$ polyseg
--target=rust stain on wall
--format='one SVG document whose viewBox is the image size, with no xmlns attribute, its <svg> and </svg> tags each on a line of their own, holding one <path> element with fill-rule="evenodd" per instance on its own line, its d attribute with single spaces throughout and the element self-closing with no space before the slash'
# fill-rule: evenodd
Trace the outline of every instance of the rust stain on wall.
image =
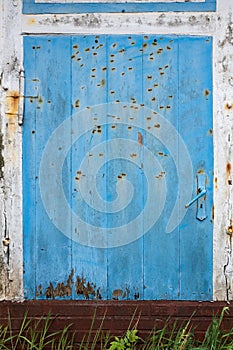
<svg viewBox="0 0 233 350">
<path fill-rule="evenodd" d="M 227 176 L 230 176 L 231 175 L 231 171 L 232 167 L 230 162 L 228 162 L 226 166 L 226 170 Z"/>
<path fill-rule="evenodd" d="M 226 230 L 228 235 L 231 235 L 232 237 L 233 229 L 233 221 L 231 220 L 230 219 L 230 224 L 227 228 Z"/>
<path fill-rule="evenodd" d="M 232 185 L 232 181 L 231 176 L 232 166 L 230 162 L 229 161 L 226 165 L 226 177 L 227 183 L 228 185 Z"/>
<path fill-rule="evenodd" d="M 20 96 L 18 91 L 16 90 L 10 90 L 12 91 L 8 91 L 5 98 L 5 115 L 8 120 L 9 120 L 8 125 L 8 129 L 10 134 L 14 133 L 16 132 L 17 122 L 19 110 L 19 104 Z"/>
<path fill-rule="evenodd" d="M 20 95 L 19 97 L 19 92 L 15 90 L 12 90 L 7 93 L 5 101 L 5 112 L 6 116 L 10 118 L 13 117 L 18 114 L 19 105 L 19 101 Z"/>
<path fill-rule="evenodd" d="M 229 110 L 233 110 L 233 103 L 231 103 L 231 104 L 227 102 L 224 107 L 225 107 L 225 109 L 229 111 Z"/>
<path fill-rule="evenodd" d="M 218 188 L 218 178 L 216 177 L 214 179 L 215 187 L 216 191 Z"/>
<path fill-rule="evenodd" d="M 212 209 L 212 220 L 214 220 L 215 212 L 215 206 L 213 204 Z"/>
<path fill-rule="evenodd" d="M 36 22 L 35 18 L 29 18 L 28 23 L 30 25 L 32 25 L 36 23 Z"/>
</svg>

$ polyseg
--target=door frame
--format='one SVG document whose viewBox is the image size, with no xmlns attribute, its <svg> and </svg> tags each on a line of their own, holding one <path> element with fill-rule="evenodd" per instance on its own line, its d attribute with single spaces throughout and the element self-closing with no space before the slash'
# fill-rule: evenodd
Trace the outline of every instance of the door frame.
<svg viewBox="0 0 233 350">
<path fill-rule="evenodd" d="M 22 134 L 23 100 L 28 97 L 23 94 L 23 54 L 22 35 L 65 34 L 112 34 L 149 33 L 147 34 L 208 35 L 213 37 L 213 116 L 214 156 L 214 206 L 213 210 L 214 222 L 214 259 L 213 280 L 214 300 L 232 300 L 233 278 L 232 270 L 233 260 L 231 245 L 233 210 L 232 162 L 233 146 L 232 136 L 233 132 L 232 122 L 233 110 L 233 79 L 231 75 L 233 68 L 231 31 L 232 27 L 231 16 L 233 12 L 233 4 L 229 4 L 227 0 L 222 0 L 217 3 L 217 11 L 213 13 L 139 13 L 135 14 L 131 13 L 120 14 L 116 13 L 70 14 L 22 14 L 22 2 L 18 0 L 3 0 L 0 14 L 1 24 L 0 81 L 1 117 L 0 188 L 0 224 L 1 230 L 0 261 L 1 265 L 0 280 L 0 299 L 23 300 L 23 290 L 22 215 Z"/>
</svg>

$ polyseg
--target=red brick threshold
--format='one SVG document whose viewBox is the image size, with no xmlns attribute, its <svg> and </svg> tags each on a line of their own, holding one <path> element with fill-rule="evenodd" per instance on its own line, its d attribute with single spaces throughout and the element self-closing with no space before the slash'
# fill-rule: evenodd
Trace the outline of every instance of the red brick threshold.
<svg viewBox="0 0 233 350">
<path fill-rule="evenodd" d="M 76 340 L 80 341 L 84 334 L 88 333 L 94 318 L 93 332 L 101 326 L 104 332 L 108 331 L 113 335 L 123 334 L 129 327 L 132 328 L 136 325 L 141 337 L 145 338 L 151 331 L 154 327 L 158 328 L 163 326 L 166 320 L 177 321 L 179 324 L 188 322 L 191 318 L 191 324 L 195 329 L 195 333 L 198 338 L 202 338 L 205 331 L 211 322 L 213 315 L 220 315 L 223 308 L 227 306 L 230 309 L 224 318 L 223 327 L 226 331 L 233 327 L 233 304 L 228 304 L 225 302 L 203 302 L 181 301 L 122 301 L 118 300 L 114 301 L 73 301 L 69 300 L 63 301 L 54 300 L 50 301 L 44 300 L 38 301 L 10 302 L 6 301 L 0 302 L 0 324 L 7 324 L 10 318 L 13 332 L 17 332 L 20 328 L 23 317 L 27 313 L 28 317 L 37 320 L 50 314 L 51 324 L 51 331 L 61 330 L 66 326 L 72 324 L 70 330 L 76 332 Z"/>
</svg>

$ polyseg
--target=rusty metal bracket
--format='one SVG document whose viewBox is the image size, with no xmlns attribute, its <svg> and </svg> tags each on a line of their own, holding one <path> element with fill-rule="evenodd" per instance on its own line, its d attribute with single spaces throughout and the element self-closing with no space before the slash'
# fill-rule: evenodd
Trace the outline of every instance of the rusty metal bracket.
<svg viewBox="0 0 233 350">
<path fill-rule="evenodd" d="M 18 117 L 18 125 L 21 126 L 23 125 L 24 117 L 23 119 L 24 107 L 24 78 L 25 78 L 24 74 L 24 70 L 22 69 L 21 68 L 19 75 L 19 100 Z"/>
</svg>

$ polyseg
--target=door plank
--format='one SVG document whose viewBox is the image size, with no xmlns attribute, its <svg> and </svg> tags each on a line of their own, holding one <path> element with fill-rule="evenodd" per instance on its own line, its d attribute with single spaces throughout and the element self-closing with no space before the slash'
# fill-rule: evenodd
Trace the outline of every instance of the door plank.
<svg viewBox="0 0 233 350">
<path fill-rule="evenodd" d="M 180 228 L 180 281 L 181 299 L 200 300 L 212 300 L 212 282 L 213 256 L 212 233 L 213 229 L 212 224 L 212 214 L 213 154 L 212 125 L 212 40 L 208 37 L 181 37 L 179 41 L 179 130 L 188 148 L 192 160 L 194 177 L 193 180 L 194 185 L 193 196 L 196 196 L 196 173 L 204 171 L 207 176 L 206 189 L 207 187 L 206 206 L 207 220 L 201 221 L 196 219 L 197 206 L 195 202 L 187 211 L 185 219 Z M 188 178 L 191 174 L 186 174 Z M 185 203 L 180 203 L 181 207 Z"/>
<path fill-rule="evenodd" d="M 74 117 L 72 127 L 74 130 L 78 129 L 87 130 L 83 134 L 73 145 L 71 149 L 72 155 L 72 181 L 73 191 L 72 208 L 77 214 L 83 222 L 91 225 L 92 229 L 79 224 L 75 227 L 75 221 L 72 228 L 74 237 L 80 233 L 84 233 L 86 240 L 83 245 L 74 240 L 72 244 L 72 264 L 76 277 L 76 282 L 74 298 L 107 298 L 107 253 L 106 249 L 97 247 L 95 242 L 99 240 L 98 228 L 105 229 L 107 226 L 105 203 L 101 206 L 100 200 L 106 197 L 106 188 L 105 183 L 106 173 L 105 166 L 101 167 L 97 173 L 95 170 L 106 155 L 106 147 L 105 143 L 107 136 L 107 131 L 104 125 L 106 117 L 106 109 L 107 93 L 106 89 L 107 81 L 106 74 L 107 76 L 106 40 L 105 36 L 99 36 L 90 35 L 86 36 L 73 37 L 72 42 L 73 51 L 72 56 L 72 90 L 73 112 Z M 87 294 L 81 295 L 81 284 L 83 284 Z M 89 296 L 87 292 L 87 287 L 88 281 L 91 286 Z M 92 130 L 87 128 L 88 123 L 93 125 Z M 99 105 L 98 114 L 93 106 Z M 97 148 L 99 143 L 103 143 L 101 149 Z M 79 113 L 84 113 L 84 118 L 79 117 Z M 80 277 L 83 281 L 79 282 Z"/>
<path fill-rule="evenodd" d="M 151 115 L 153 122 L 147 121 L 149 127 L 153 128 L 151 132 L 157 132 L 158 138 L 150 134 L 151 130 L 150 128 L 145 139 L 146 146 L 150 148 L 161 167 L 160 171 L 154 174 L 154 186 L 158 188 L 165 182 L 166 198 L 161 216 L 151 229 L 144 237 L 144 269 L 145 299 L 170 299 L 179 297 L 179 231 L 177 227 L 171 234 L 166 232 L 169 219 L 177 197 L 177 180 L 176 166 L 173 157 L 178 151 L 178 140 L 172 129 L 166 126 L 165 122 L 167 121 L 178 130 L 178 50 L 177 37 L 168 37 L 152 36 L 144 36 L 143 76 L 144 96 L 145 105 L 149 106 L 152 110 Z M 155 209 L 151 206 L 150 216 L 154 217 L 162 204 L 159 204 Z M 174 139 L 172 150 L 167 148 L 169 139 Z M 163 144 L 159 139 L 165 133 L 166 137 Z M 161 116 L 161 122 L 155 117 Z"/>
<path fill-rule="evenodd" d="M 48 296 L 54 298 L 56 293 L 61 296 L 71 297 L 71 291 L 69 287 L 60 288 L 62 283 L 66 286 L 68 276 L 71 270 L 71 242 L 61 233 L 56 228 L 48 218 L 43 204 L 41 200 L 40 192 L 42 187 L 47 189 L 48 200 L 54 205 L 54 209 L 62 218 L 63 210 L 58 203 L 54 203 L 53 192 L 51 186 L 52 179 L 45 176 L 38 181 L 40 167 L 40 163 L 44 147 L 53 130 L 66 118 L 70 116 L 70 100 L 71 94 L 69 54 L 70 56 L 70 42 L 69 38 L 56 38 L 49 37 L 45 38 L 34 38 L 34 45 L 30 47 L 30 50 L 36 50 L 35 61 L 36 75 L 33 79 L 37 81 L 36 91 L 31 90 L 32 95 L 36 92 L 36 100 L 34 109 L 35 117 L 35 149 L 33 153 L 30 149 L 24 150 L 30 164 L 35 163 L 35 198 L 31 198 L 30 206 L 35 206 L 35 213 L 32 219 L 31 227 L 35 227 L 34 247 L 35 255 L 35 274 L 34 278 L 35 284 L 33 294 L 29 297 L 35 297 L 35 292 L 42 298 Z M 69 187 L 70 171 L 69 162 L 65 162 L 63 170 L 66 175 L 63 185 L 69 199 L 70 194 Z M 61 140 L 57 139 L 57 149 L 51 150 L 59 159 L 59 149 Z M 70 217 L 64 217 L 63 220 L 70 226 Z M 27 129 L 32 128 L 29 119 Z M 57 165 L 55 164 L 48 164 L 49 168 Z M 27 191 L 27 185 L 25 182 L 25 191 Z M 45 57 L 46 59 L 46 70 L 45 67 Z M 62 68 L 66 66 L 65 70 Z"/>
<path fill-rule="evenodd" d="M 122 108 L 119 107 L 119 113 L 112 118 L 112 123 L 108 129 L 108 141 L 110 142 L 117 139 L 117 143 L 110 143 L 108 149 L 108 176 L 107 191 L 110 202 L 116 200 L 118 195 L 123 201 L 120 207 L 113 212 L 107 215 L 109 235 L 122 235 L 124 231 L 123 238 L 130 235 L 134 238 L 128 242 L 121 238 L 117 247 L 108 250 L 108 298 L 121 299 L 143 299 L 143 237 L 135 240 L 133 233 L 139 231 L 143 232 L 143 217 L 138 222 L 134 219 L 143 211 L 145 178 L 142 166 L 143 162 L 143 155 L 142 138 L 143 130 L 135 126 L 135 119 L 130 113 L 137 110 L 142 102 L 142 86 L 141 82 L 142 76 L 142 37 L 138 35 L 123 35 L 119 36 L 108 36 L 108 99 L 109 103 L 123 104 Z M 127 118 L 123 117 L 124 110 L 129 114 Z M 128 223 L 132 222 L 130 231 L 129 233 Z M 115 233 L 111 228 L 119 228 Z M 132 188 L 131 199 L 128 195 Z M 109 106 L 109 113 L 111 116 L 112 110 Z"/>
<path fill-rule="evenodd" d="M 25 104 L 24 123 L 28 126 L 23 128 L 23 182 L 24 190 L 23 213 L 24 211 L 23 220 L 23 229 L 24 237 L 23 241 L 24 263 L 24 288 L 25 298 L 34 298 L 35 294 L 36 286 L 35 282 L 36 266 L 35 237 L 36 233 L 35 217 L 36 213 L 35 201 L 36 183 L 36 165 L 35 161 L 36 147 L 35 133 L 36 127 L 36 122 L 35 105 L 37 104 L 35 87 L 38 83 L 34 81 L 37 74 L 35 62 L 36 50 L 32 48 L 37 46 L 36 39 L 28 37 L 24 41 L 24 52 L 27 52 L 24 59 L 25 75 Z"/>
</svg>

